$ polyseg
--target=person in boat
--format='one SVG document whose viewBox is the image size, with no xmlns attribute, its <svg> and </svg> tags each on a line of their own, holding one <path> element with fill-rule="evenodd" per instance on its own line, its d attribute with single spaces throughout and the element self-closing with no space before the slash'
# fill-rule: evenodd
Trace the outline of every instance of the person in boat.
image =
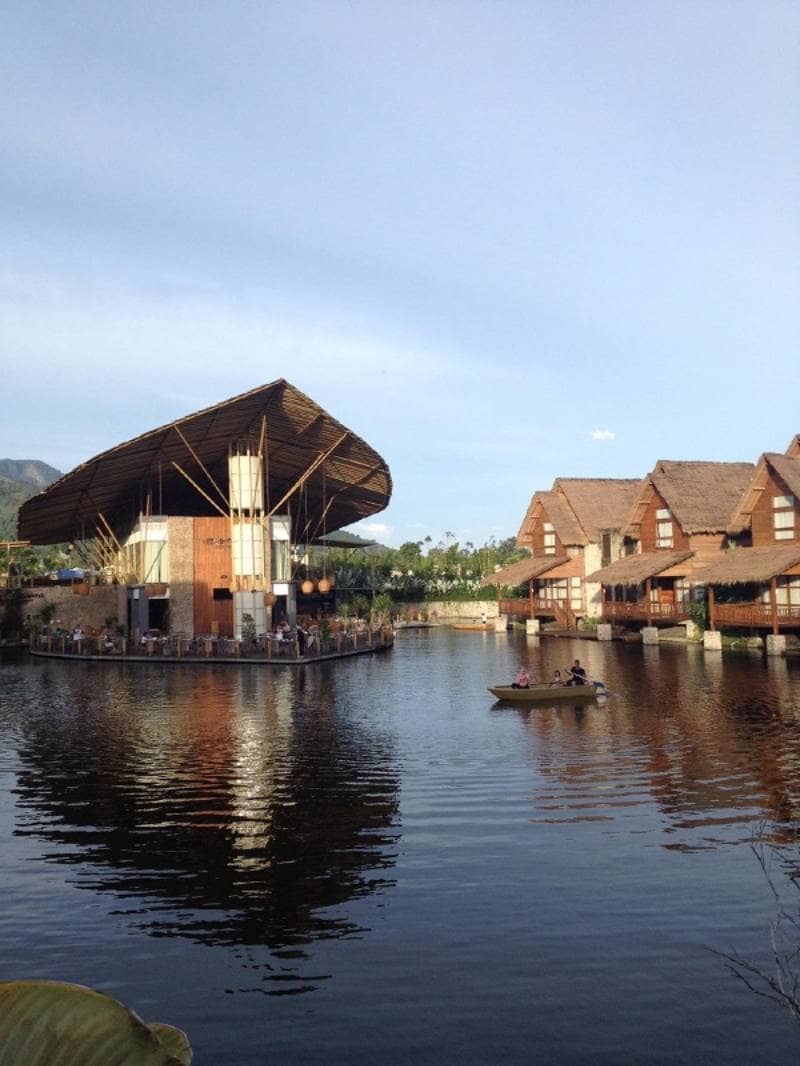
<svg viewBox="0 0 800 1066">
<path fill-rule="evenodd" d="M 481 613 L 481 619 L 480 617 L 481 624 L 486 625 L 487 623 L 487 615 L 485 610 L 484 609 Z"/>
<path fill-rule="evenodd" d="M 560 669 L 555 669 L 553 677 L 550 683 L 550 687 L 562 687 L 565 683 L 562 677 Z"/>
<path fill-rule="evenodd" d="M 525 667 L 523 665 L 519 670 L 515 680 L 512 684 L 511 687 L 515 689 L 526 689 L 530 687 L 530 676 Z"/>
<path fill-rule="evenodd" d="M 578 685 L 585 685 L 587 682 L 586 673 L 585 669 L 581 666 L 579 658 L 573 662 L 573 666 L 568 671 L 570 678 L 567 682 L 567 685 L 571 686 Z"/>
</svg>

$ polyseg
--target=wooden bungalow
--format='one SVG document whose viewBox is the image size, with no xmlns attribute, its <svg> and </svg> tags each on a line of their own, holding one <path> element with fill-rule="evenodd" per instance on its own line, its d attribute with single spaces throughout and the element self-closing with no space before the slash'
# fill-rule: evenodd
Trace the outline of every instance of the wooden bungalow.
<svg viewBox="0 0 800 1066">
<path fill-rule="evenodd" d="M 754 466 L 749 463 L 660 461 L 640 483 L 624 532 L 627 556 L 590 574 L 587 579 L 602 585 L 602 617 L 607 622 L 656 624 L 681 622 L 689 619 L 696 573 L 733 544 L 746 543 L 746 534 L 737 536 L 729 532 L 731 511 L 752 477 Z"/>
<path fill-rule="evenodd" d="M 729 522 L 731 533 L 753 545 L 738 551 L 727 552 L 707 567 L 700 576 L 708 588 L 708 620 L 710 629 L 733 627 L 769 629 L 774 635 L 785 629 L 800 629 L 800 437 L 795 437 L 784 454 L 767 452 L 761 456 Z"/>
<path fill-rule="evenodd" d="M 579 619 L 599 616 L 602 603 L 600 585 L 587 583 L 586 572 L 619 557 L 623 547 L 622 527 L 639 483 L 637 479 L 597 479 L 557 478 L 551 490 L 534 493 L 517 536 L 517 544 L 531 552 L 532 557 L 485 578 L 483 584 L 515 587 L 526 582 L 529 586 L 528 601 L 502 601 L 501 613 L 553 620 L 566 629 L 575 628 Z"/>
</svg>

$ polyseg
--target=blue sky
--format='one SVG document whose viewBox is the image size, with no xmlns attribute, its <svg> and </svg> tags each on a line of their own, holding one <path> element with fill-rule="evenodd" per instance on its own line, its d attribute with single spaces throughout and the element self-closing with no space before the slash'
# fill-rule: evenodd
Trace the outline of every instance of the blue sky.
<svg viewBox="0 0 800 1066">
<path fill-rule="evenodd" d="M 800 429 L 798 409 L 800 318 L 800 6 L 786 2 L 472 2 L 70 3 L 5 2 L 0 10 L 0 58 L 4 87 L 0 119 L 0 457 L 38 458 L 64 470 L 153 426 L 284 376 L 377 448 L 391 466 L 395 488 L 391 506 L 365 530 L 392 544 L 451 531 L 464 543 L 515 534 L 532 492 L 560 476 L 641 476 L 660 458 L 755 460 L 762 450 L 781 450 Z"/>
</svg>

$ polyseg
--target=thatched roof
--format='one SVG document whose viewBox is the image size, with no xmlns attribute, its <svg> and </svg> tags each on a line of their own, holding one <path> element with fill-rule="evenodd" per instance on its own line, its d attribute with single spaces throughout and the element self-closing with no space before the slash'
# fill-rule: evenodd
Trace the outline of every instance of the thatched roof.
<svg viewBox="0 0 800 1066">
<path fill-rule="evenodd" d="M 594 572 L 584 579 L 588 582 L 595 582 L 607 585 L 637 585 L 654 576 L 690 558 L 694 553 L 690 551 L 683 550 L 679 551 L 663 551 L 639 553 L 625 557 L 612 563 L 608 566 Z"/>
<path fill-rule="evenodd" d="M 763 583 L 791 568 L 800 564 L 800 546 L 796 545 L 738 548 L 722 553 L 720 557 L 695 572 L 694 580 L 702 584 L 721 585 L 752 583 Z"/>
<path fill-rule="evenodd" d="M 759 459 L 746 487 L 732 512 L 728 525 L 728 532 L 737 533 L 750 528 L 753 510 L 768 481 L 769 467 L 784 483 L 789 493 L 800 499 L 800 455 L 795 456 L 776 453 L 763 453 Z"/>
<path fill-rule="evenodd" d="M 265 425 L 268 456 L 268 501 L 276 505 L 316 460 L 334 445 L 332 453 L 303 486 L 301 505 L 295 495 L 291 505 L 313 537 L 319 529 L 332 531 L 380 511 L 388 504 L 392 487 L 388 466 L 380 455 L 298 389 L 281 379 L 184 417 L 113 448 L 84 463 L 23 504 L 18 515 L 19 536 L 40 545 L 94 535 L 101 513 L 116 531 L 129 529 L 150 491 L 153 511 L 173 515 L 200 516 L 220 513 L 173 467 L 176 462 L 224 509 L 225 505 L 200 466 L 201 462 L 225 495 L 228 489 L 228 452 L 230 445 L 248 441 L 255 447 Z"/>
<path fill-rule="evenodd" d="M 528 581 L 566 562 L 568 557 L 564 556 L 539 556 L 525 559 L 509 565 L 482 579 L 481 586 L 504 586 L 515 587 Z"/>
<path fill-rule="evenodd" d="M 754 471 L 754 464 L 748 463 L 660 460 L 645 480 L 644 485 L 649 481 L 660 495 L 686 534 L 703 533 L 721 533 L 727 530 L 731 514 L 749 483 Z M 636 525 L 635 511 L 638 507 L 635 503 L 630 525 Z"/>
<path fill-rule="evenodd" d="M 601 531 L 622 529 L 641 483 L 641 479 L 573 478 L 556 478 L 553 488 L 564 495 L 588 541 L 599 543 Z"/>
<path fill-rule="evenodd" d="M 763 458 L 770 464 L 786 486 L 790 493 L 794 495 L 796 499 L 800 499 L 800 458 L 793 458 L 780 454 L 766 453 Z"/>
</svg>

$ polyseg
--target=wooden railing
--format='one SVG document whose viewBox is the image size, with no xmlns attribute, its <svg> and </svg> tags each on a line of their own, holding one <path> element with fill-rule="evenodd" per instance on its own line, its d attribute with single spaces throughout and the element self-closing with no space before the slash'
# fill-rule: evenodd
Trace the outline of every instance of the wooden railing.
<svg viewBox="0 0 800 1066">
<path fill-rule="evenodd" d="M 635 602 L 604 602 L 602 610 L 603 618 L 610 621 L 686 621 L 690 617 L 688 604 L 680 603 L 656 603 L 645 601 Z"/>
<path fill-rule="evenodd" d="M 515 599 L 500 600 L 498 606 L 499 614 L 502 614 L 519 618 L 530 618 L 531 615 L 529 598 L 523 599 L 519 598 Z"/>
<path fill-rule="evenodd" d="M 250 641 L 224 637 L 202 636 L 192 638 L 173 636 L 136 642 L 122 638 L 87 636 L 74 641 L 71 636 L 42 634 L 31 637 L 30 648 L 35 652 L 73 658 L 95 658 L 124 659 L 128 658 L 187 659 L 232 659 L 304 661 L 331 655 L 345 655 L 353 652 L 387 647 L 393 643 L 394 632 L 391 626 L 377 626 L 333 633 L 323 639 L 317 634 L 308 639 L 303 653 L 296 639 L 276 641 L 273 637 L 263 637 Z"/>
<path fill-rule="evenodd" d="M 773 624 L 772 607 L 768 604 L 755 602 L 739 604 L 715 604 L 713 611 L 714 626 L 766 627 L 771 628 Z M 782 626 L 800 626 L 800 605 L 776 605 L 777 625 Z"/>
</svg>

